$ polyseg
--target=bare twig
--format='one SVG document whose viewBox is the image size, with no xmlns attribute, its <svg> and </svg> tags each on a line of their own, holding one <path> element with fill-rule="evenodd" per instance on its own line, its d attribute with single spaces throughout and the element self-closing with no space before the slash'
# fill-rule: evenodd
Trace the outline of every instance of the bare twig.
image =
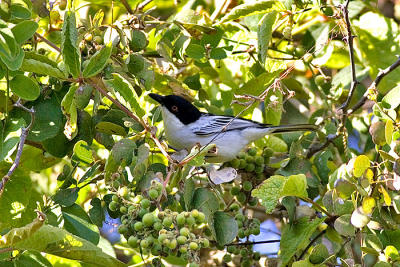
<svg viewBox="0 0 400 267">
<path fill-rule="evenodd" d="M 125 0 L 121 0 L 121 2 L 124 6 L 126 10 L 127 10 L 129 14 L 134 14 L 134 12 L 127 1 Z"/>
<path fill-rule="evenodd" d="M 47 39 L 43 36 L 38 33 L 35 33 L 35 36 L 40 39 L 51 47 L 55 49 L 56 51 L 61 52 L 61 49 L 55 44 Z"/>
<path fill-rule="evenodd" d="M 322 144 L 316 144 L 315 146 L 311 146 L 307 153 L 306 157 L 309 159 L 310 158 L 316 153 L 324 149 L 337 138 L 340 136 L 337 134 L 329 134 L 325 142 Z"/>
<path fill-rule="evenodd" d="M 400 66 L 400 56 L 398 56 L 397 60 L 390 66 L 385 69 L 380 71 L 377 76 L 376 78 L 368 88 L 362 97 L 352 108 L 347 111 L 348 116 L 352 114 L 365 104 L 368 98 L 369 92 L 372 90 L 376 90 L 377 87 L 381 80 L 387 75 L 395 69 Z"/>
<path fill-rule="evenodd" d="M 300 260 L 305 254 L 307 251 L 317 239 L 319 239 L 324 233 L 325 235 L 326 230 L 322 230 L 324 231 L 321 231 L 318 235 L 314 237 L 303 251 L 299 257 L 298 259 Z"/>
<path fill-rule="evenodd" d="M 29 133 L 29 132 L 33 125 L 35 120 L 35 112 L 33 107 L 29 109 L 24 106 L 20 103 L 20 99 L 13 105 L 20 108 L 30 113 L 31 117 L 31 121 L 29 125 L 26 128 L 24 127 L 21 128 L 21 134 L 19 143 L 16 156 L 14 161 L 12 165 L 7 173 L 2 179 L 0 182 L 0 195 L 1 195 L 5 187 L 5 185 L 10 179 L 12 175 L 15 171 L 16 169 L 19 165 L 25 141 Z"/>
<path fill-rule="evenodd" d="M 146 0 L 142 2 L 143 3 L 138 4 L 135 11 L 136 11 L 136 12 L 141 10 L 146 6 L 152 2 L 154 0 Z"/>
<path fill-rule="evenodd" d="M 218 4 L 218 5 L 210 17 L 212 23 L 213 22 L 214 22 L 217 17 L 221 14 L 222 10 L 224 7 L 226 3 L 226 0 L 222 0 L 224 1 L 216 1 L 213 3 Z"/>
<path fill-rule="evenodd" d="M 265 240 L 263 241 L 246 242 L 238 243 L 231 243 L 224 246 L 246 246 L 259 244 L 274 243 L 278 243 L 282 240 Z"/>
<path fill-rule="evenodd" d="M 349 50 L 350 63 L 351 69 L 352 81 L 350 86 L 350 90 L 348 96 L 346 100 L 340 108 L 344 113 L 346 112 L 356 88 L 356 87 L 359 82 L 357 81 L 356 74 L 355 65 L 354 54 L 353 39 L 356 37 L 352 35 L 348 9 L 349 4 L 350 0 L 347 0 L 345 4 L 341 6 L 342 13 L 343 13 L 346 24 L 347 31 L 347 35 L 345 38 L 348 44 Z"/>
</svg>

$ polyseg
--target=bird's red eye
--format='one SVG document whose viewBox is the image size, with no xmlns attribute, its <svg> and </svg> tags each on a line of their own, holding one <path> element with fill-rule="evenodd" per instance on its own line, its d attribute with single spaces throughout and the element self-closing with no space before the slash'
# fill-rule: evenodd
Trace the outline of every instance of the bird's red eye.
<svg viewBox="0 0 400 267">
<path fill-rule="evenodd" d="M 174 112 L 178 112 L 178 107 L 174 105 L 174 106 L 171 107 L 172 111 Z"/>
</svg>

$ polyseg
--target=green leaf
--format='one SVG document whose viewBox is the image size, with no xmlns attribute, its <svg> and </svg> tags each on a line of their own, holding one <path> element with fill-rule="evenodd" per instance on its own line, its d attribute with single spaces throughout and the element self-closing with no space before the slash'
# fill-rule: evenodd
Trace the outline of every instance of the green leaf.
<svg viewBox="0 0 400 267">
<path fill-rule="evenodd" d="M 13 174 L 11 179 L 7 183 L 4 190 L 0 196 L 0 232 L 7 228 L 18 227 L 30 222 L 37 216 L 33 211 L 33 207 L 29 207 L 30 200 L 34 202 L 32 188 L 32 183 L 28 175 L 24 172 L 17 169 Z M 0 166 L 0 177 L 3 177 L 8 171 L 12 164 L 1 163 Z"/>
<path fill-rule="evenodd" d="M 201 88 L 200 78 L 200 74 L 198 73 L 192 76 L 189 76 L 185 78 L 184 83 L 189 86 L 190 89 L 196 90 L 200 90 Z"/>
<path fill-rule="evenodd" d="M 269 91 L 265 99 L 266 99 L 265 104 L 265 113 L 266 121 L 270 124 L 274 125 L 278 125 L 280 124 L 283 108 L 283 96 L 281 91 L 279 90 L 269 90 Z"/>
<path fill-rule="evenodd" d="M 325 218 L 319 218 L 309 221 L 309 217 L 303 217 L 295 223 L 291 225 L 287 224 L 283 227 L 281 239 L 280 244 L 282 266 L 284 266 L 290 262 L 291 258 L 295 255 L 297 251 L 300 251 L 305 248 L 310 241 L 309 239 L 316 230 L 321 223 L 324 222 Z"/>
<path fill-rule="evenodd" d="M 267 0 L 260 0 L 262 1 L 250 2 L 239 5 L 235 7 L 218 22 L 220 24 L 232 20 L 236 20 L 240 18 L 257 14 L 261 13 L 265 13 L 271 10 L 281 11 L 285 9 L 284 5 L 279 2 L 281 1 Z"/>
<path fill-rule="evenodd" d="M 195 184 L 192 178 L 187 178 L 184 184 L 184 191 L 183 193 L 185 205 L 185 210 L 188 211 L 190 210 L 191 205 L 193 198 L 195 190 Z"/>
<path fill-rule="evenodd" d="M 26 75 L 21 74 L 17 74 L 9 83 L 11 91 L 16 95 L 21 98 L 25 100 L 32 101 L 39 97 L 40 93 L 40 89 L 38 83 L 33 78 L 25 76 Z"/>
<path fill-rule="evenodd" d="M 270 39 L 271 41 L 272 35 L 273 25 L 274 25 L 278 13 L 274 10 L 264 15 L 264 16 L 259 23 L 257 32 L 259 59 L 263 65 L 265 62 L 267 55 Z"/>
<path fill-rule="evenodd" d="M 78 197 L 79 190 L 78 186 L 73 188 L 61 189 L 54 195 L 53 200 L 57 203 L 63 206 L 67 206 L 66 207 L 70 206 L 74 204 Z"/>
<path fill-rule="evenodd" d="M 130 83 L 119 74 L 115 73 L 113 73 L 113 79 L 111 80 L 106 81 L 106 84 L 113 89 L 114 89 L 115 92 L 120 94 L 125 101 L 133 108 L 135 112 L 139 117 L 143 117 L 145 114 L 145 112 L 138 102 L 138 98 L 139 98 L 136 93 L 136 92 Z"/>
<path fill-rule="evenodd" d="M 388 120 L 386 121 L 385 130 L 385 139 L 387 144 L 390 145 L 392 141 L 392 137 L 394 129 L 393 123 L 392 120 Z"/>
<path fill-rule="evenodd" d="M 12 71 L 18 70 L 20 68 L 25 54 L 23 49 L 21 47 L 16 41 L 12 32 L 10 28 L 2 28 L 0 31 L 0 60 Z"/>
<path fill-rule="evenodd" d="M 236 90 L 235 94 L 248 94 L 257 96 L 261 94 L 269 85 L 271 85 L 274 80 L 279 76 L 280 72 L 281 71 L 274 71 L 276 72 L 272 72 L 264 73 L 250 80 Z"/>
<path fill-rule="evenodd" d="M 62 30 L 61 47 L 61 52 L 63 56 L 64 62 L 70 74 L 75 78 L 79 77 L 80 73 L 80 54 L 79 50 L 77 46 L 78 34 L 76 24 L 75 12 L 67 11 L 64 16 L 64 22 Z"/>
<path fill-rule="evenodd" d="M 224 212 L 220 211 L 215 211 L 209 220 L 211 228 L 215 238 L 219 245 L 223 245 L 227 244 L 231 242 L 236 238 L 238 231 L 238 226 L 236 220 L 230 215 Z"/>
<path fill-rule="evenodd" d="M 96 225 L 99 227 L 102 227 L 105 217 L 103 208 L 101 204 L 101 200 L 100 199 L 96 197 L 97 198 L 93 198 L 90 203 L 92 207 L 89 211 L 90 220 Z"/>
<path fill-rule="evenodd" d="M 294 196 L 304 198 L 308 197 L 307 190 L 307 180 L 304 174 L 300 174 L 296 175 L 292 175 L 288 177 L 277 175 L 272 176 L 268 179 L 263 182 L 262 184 L 252 191 L 252 197 L 258 197 L 261 201 L 262 205 L 266 208 L 266 213 L 271 213 L 274 209 L 278 202 L 281 197 L 288 196 Z"/>
<path fill-rule="evenodd" d="M 114 123 L 113 123 L 106 121 L 102 121 L 97 124 L 96 123 L 95 129 L 99 132 L 112 135 L 126 136 L 127 134 L 127 133 L 123 127 Z"/>
<path fill-rule="evenodd" d="M 336 219 L 334 223 L 334 227 L 337 232 L 341 235 L 346 236 L 354 236 L 355 234 L 355 228 L 351 223 L 351 214 L 345 214 Z"/>
<path fill-rule="evenodd" d="M 94 163 L 93 166 L 90 167 L 81 178 L 78 183 L 79 184 L 94 176 L 95 173 L 97 172 L 101 165 L 101 163 L 102 162 L 98 161 Z"/>
<path fill-rule="evenodd" d="M 13 266 L 19 266 L 23 267 L 28 266 L 52 267 L 53 266 L 41 253 L 32 251 L 23 251 L 23 252 L 19 254 L 14 258 L 10 261 L 6 260 L 4 260 L 4 262 L 0 261 L 0 265 L 3 264 L 7 264 L 7 263 L 11 264 L 10 267 Z M 6 266 L 8 265 L 4 265 L 4 267 Z"/>
<path fill-rule="evenodd" d="M 323 184 L 327 184 L 329 180 L 329 175 L 331 171 L 328 166 L 328 160 L 333 156 L 331 151 L 329 150 L 327 151 L 323 151 L 319 153 L 315 156 L 314 163 L 315 167 L 316 166 L 318 174 Z"/>
<path fill-rule="evenodd" d="M 227 58 L 227 55 L 224 49 L 222 48 L 213 48 L 210 52 L 210 57 L 211 59 L 220 60 Z"/>
<path fill-rule="evenodd" d="M 388 109 L 396 109 L 400 104 L 400 86 L 397 86 L 392 89 L 384 96 L 382 100 L 382 104 L 386 104 L 384 105 L 388 107 Z"/>
<path fill-rule="evenodd" d="M 51 167 L 57 163 L 60 162 L 61 159 L 48 155 L 45 153 L 43 153 L 43 150 L 29 145 L 24 145 L 19 167 L 19 168 L 24 169 L 29 172 L 30 171 L 32 171 L 39 172 L 43 170 Z"/>
<path fill-rule="evenodd" d="M 190 43 L 186 49 L 186 51 L 185 51 L 187 56 L 194 59 L 199 60 L 205 57 L 206 51 L 204 47 L 205 46 L 197 45 L 199 44 Z"/>
<path fill-rule="evenodd" d="M 44 218 L 38 218 L 35 218 L 32 222 L 28 224 L 18 228 L 14 228 L 9 231 L 5 235 L 1 237 L 0 242 L 0 248 L 7 247 L 11 247 L 16 243 L 20 241 L 28 238 L 36 232 L 39 228 L 43 226 L 44 222 Z"/>
<path fill-rule="evenodd" d="M 217 197 L 209 190 L 205 188 L 197 188 L 194 193 L 192 201 L 192 207 L 197 209 L 203 212 L 206 216 L 208 218 L 216 211 L 219 209 L 219 203 Z"/>
<path fill-rule="evenodd" d="M 353 167 L 353 172 L 354 176 L 358 178 L 362 176 L 366 170 L 370 167 L 370 163 L 369 158 L 365 155 L 360 155 L 355 159 Z"/>
<path fill-rule="evenodd" d="M 75 235 L 85 239 L 96 245 L 98 244 L 100 237 L 97 226 L 91 223 L 89 216 L 86 213 L 79 205 L 75 204 L 71 206 L 62 208 L 62 213 L 64 220 L 64 228 L 69 232 Z"/>
<path fill-rule="evenodd" d="M 31 72 L 43 75 L 47 75 L 58 78 L 63 79 L 67 78 L 66 77 L 63 72 L 56 67 L 55 67 L 51 65 L 46 62 L 42 62 L 36 59 L 29 58 L 24 58 L 20 70 L 26 72 Z"/>
<path fill-rule="evenodd" d="M 72 159 L 73 159 L 85 164 L 90 164 L 93 162 L 93 158 L 91 149 L 89 145 L 88 145 L 86 141 L 80 140 L 74 146 Z"/>
<path fill-rule="evenodd" d="M 15 3 L 10 6 L 11 16 L 20 19 L 30 19 L 31 15 L 31 11 L 28 9 L 23 5 L 19 3 Z"/>
<path fill-rule="evenodd" d="M 101 71 L 102 71 L 111 55 L 112 49 L 112 43 L 108 43 L 108 44 L 104 46 L 101 50 L 96 52 L 93 56 L 91 56 L 88 63 L 84 69 L 83 72 L 83 77 L 88 78 L 93 76 L 97 74 Z"/>
<path fill-rule="evenodd" d="M 50 254 L 69 259 L 79 260 L 80 261 L 93 264 L 97 266 L 103 266 L 107 267 L 112 266 L 121 267 L 126 265 L 118 260 L 109 255 L 104 253 L 102 250 L 86 240 L 73 235 L 62 229 L 48 225 L 44 225 L 32 235 L 28 238 L 12 245 L 15 249 L 26 250 L 31 250 Z"/>
<path fill-rule="evenodd" d="M 64 127 L 64 133 L 66 137 L 70 140 L 72 140 L 76 135 L 78 131 L 77 124 L 77 115 L 78 115 L 76 106 L 74 102 L 74 98 L 75 92 L 78 88 L 78 86 L 74 85 L 69 88 L 69 90 L 62 100 L 61 105 L 62 112 L 67 118 L 67 120 Z"/>
<path fill-rule="evenodd" d="M 121 140 L 114 144 L 114 145 L 111 152 L 112 156 L 113 159 L 121 164 L 123 164 L 124 161 L 126 165 L 130 165 L 132 161 L 133 153 L 134 149 L 136 149 L 136 144 L 133 140 L 127 139 L 121 139 Z"/>
<path fill-rule="evenodd" d="M 2 161 L 13 153 L 20 139 L 20 130 L 24 125 L 24 121 L 23 119 L 19 119 L 11 118 L 10 122 L 9 120 L 4 126 L 4 121 L 0 121 L 0 161 Z"/>
<path fill-rule="evenodd" d="M 16 42 L 20 45 L 32 37 L 38 28 L 38 24 L 36 22 L 32 21 L 22 21 L 16 25 L 11 29 L 15 38 Z"/>
<path fill-rule="evenodd" d="M 400 53 L 400 46 L 398 40 L 399 32 L 397 23 L 392 19 L 387 18 L 380 14 L 373 12 L 368 12 L 360 16 L 359 20 L 354 20 L 353 25 L 356 31 L 354 34 L 358 36 L 362 58 L 363 66 L 370 67 L 369 71 L 372 79 L 375 79 L 381 69 L 385 69 L 394 63 Z M 397 85 L 399 82 L 400 69 L 396 69 L 389 74 L 386 75 L 378 85 L 378 89 L 381 93 L 385 93 Z"/>
</svg>

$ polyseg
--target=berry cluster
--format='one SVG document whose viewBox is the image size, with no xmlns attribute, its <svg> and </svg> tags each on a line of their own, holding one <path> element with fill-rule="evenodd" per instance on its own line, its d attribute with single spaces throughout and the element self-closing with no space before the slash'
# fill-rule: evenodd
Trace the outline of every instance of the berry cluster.
<svg viewBox="0 0 400 267">
<path fill-rule="evenodd" d="M 169 255 L 174 255 L 190 262 L 199 261 L 199 249 L 209 247 L 210 243 L 209 239 L 193 234 L 202 231 L 203 225 L 206 221 L 205 214 L 195 209 L 189 212 L 174 212 L 168 209 L 161 211 L 157 208 L 158 200 L 163 188 L 162 184 L 156 181 L 152 181 L 151 187 L 145 192 L 140 195 L 135 196 L 125 187 L 119 188 L 117 194 L 113 195 L 112 200 L 109 204 L 110 211 L 118 211 L 122 214 L 121 219 L 121 224 L 118 229 L 119 233 L 123 235 L 127 239 L 128 245 L 134 248 L 140 248 L 142 253 L 165 257 Z"/>
<path fill-rule="evenodd" d="M 259 252 L 254 252 L 252 248 L 252 246 L 245 246 L 241 248 L 237 246 L 228 246 L 227 249 L 227 253 L 224 255 L 223 260 L 226 263 L 232 261 L 236 262 L 236 257 L 238 258 L 237 261 L 240 262 L 240 266 L 243 267 L 247 267 L 254 266 L 254 262 L 256 262 L 260 260 L 261 256 Z"/>
<path fill-rule="evenodd" d="M 241 214 L 236 214 L 235 219 L 238 225 L 239 230 L 238 231 L 238 237 L 240 238 L 244 238 L 250 236 L 251 234 L 256 235 L 260 234 L 260 221 L 256 218 L 248 218 L 245 216 Z"/>
</svg>

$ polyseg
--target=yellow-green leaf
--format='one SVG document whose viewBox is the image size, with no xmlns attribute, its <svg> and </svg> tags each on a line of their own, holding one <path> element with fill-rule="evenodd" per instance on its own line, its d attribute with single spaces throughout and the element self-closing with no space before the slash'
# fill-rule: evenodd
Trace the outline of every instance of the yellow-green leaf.
<svg viewBox="0 0 400 267">
<path fill-rule="evenodd" d="M 360 155 L 355 159 L 353 167 L 353 173 L 356 178 L 361 177 L 364 173 L 370 166 L 370 162 L 368 157 L 364 155 Z"/>
<path fill-rule="evenodd" d="M 392 137 L 394 129 L 393 123 L 392 120 L 388 120 L 386 121 L 385 130 L 385 135 L 386 143 L 390 145 L 392 141 Z"/>
</svg>

